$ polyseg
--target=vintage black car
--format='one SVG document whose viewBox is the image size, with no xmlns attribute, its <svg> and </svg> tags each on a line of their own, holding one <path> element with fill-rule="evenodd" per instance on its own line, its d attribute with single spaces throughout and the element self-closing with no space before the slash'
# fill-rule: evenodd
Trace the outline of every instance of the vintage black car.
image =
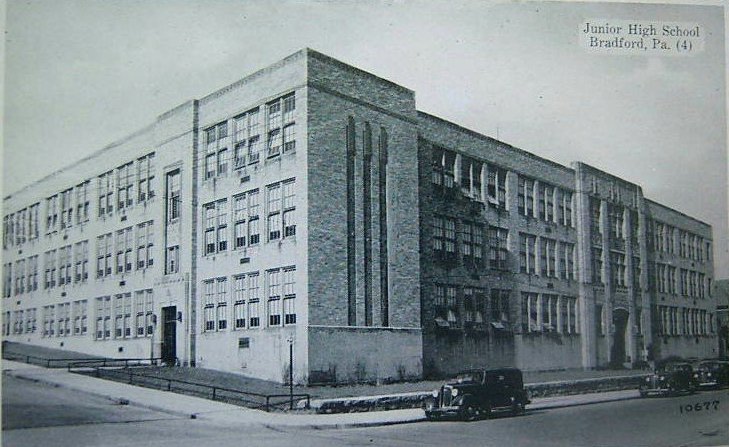
<svg viewBox="0 0 729 447">
<path fill-rule="evenodd" d="M 706 360 L 699 363 L 696 368 L 695 377 L 700 388 L 719 388 L 729 386 L 729 362 L 716 360 Z"/>
<path fill-rule="evenodd" d="M 530 401 L 523 385 L 522 372 L 517 368 L 501 368 L 499 369 L 477 369 L 461 372 L 451 381 L 445 384 L 439 389 L 433 391 L 433 397 L 425 401 L 425 414 L 427 419 L 432 420 L 444 417 L 454 417 L 469 421 L 482 417 L 489 418 L 493 412 L 510 412 L 515 415 L 524 414 L 526 406 Z"/>
<path fill-rule="evenodd" d="M 682 362 L 677 362 L 673 363 L 668 363 L 657 367 L 653 374 L 645 378 L 639 388 L 640 397 L 645 397 L 651 395 L 670 395 L 682 392 L 692 393 L 696 391 L 698 384 L 691 364 Z"/>
</svg>

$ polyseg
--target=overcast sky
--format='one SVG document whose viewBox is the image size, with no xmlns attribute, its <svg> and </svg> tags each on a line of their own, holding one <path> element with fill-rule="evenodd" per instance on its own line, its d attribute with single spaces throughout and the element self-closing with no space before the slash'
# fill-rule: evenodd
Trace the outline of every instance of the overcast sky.
<svg viewBox="0 0 729 447">
<path fill-rule="evenodd" d="M 560 163 L 583 161 L 641 185 L 645 196 L 713 224 L 717 257 L 717 278 L 729 277 L 724 39 L 722 9 L 707 6 L 553 3 L 489 3 L 481 1 L 340 1 L 318 2 L 288 1 L 10 1 L 7 8 L 3 189 L 6 195 L 150 123 L 156 116 L 186 100 L 202 96 L 307 46 L 415 90 L 418 108 Z M 578 29 L 584 20 L 599 19 L 697 22 L 707 32 L 704 51 L 687 57 L 606 55 L 588 53 L 578 43 Z"/>
</svg>

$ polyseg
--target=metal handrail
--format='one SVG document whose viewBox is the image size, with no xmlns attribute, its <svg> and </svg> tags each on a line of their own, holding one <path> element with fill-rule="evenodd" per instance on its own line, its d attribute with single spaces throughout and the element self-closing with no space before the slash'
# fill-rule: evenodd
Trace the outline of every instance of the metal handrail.
<svg viewBox="0 0 729 447">
<path fill-rule="evenodd" d="M 268 412 L 274 407 L 288 405 L 295 401 L 305 400 L 307 409 L 310 405 L 311 396 L 307 394 L 264 394 L 188 381 L 177 379 L 155 376 L 134 371 L 127 366 L 115 370 L 113 366 L 107 365 L 88 366 L 88 362 L 81 362 L 76 368 L 82 367 L 93 368 L 93 374 L 97 377 L 102 377 L 102 371 L 122 377 L 130 384 L 134 384 L 134 379 L 138 378 L 137 383 L 141 383 L 143 378 L 161 382 L 163 388 L 171 392 L 175 385 L 185 385 L 202 388 L 212 400 L 225 400 L 225 393 L 234 394 L 232 398 L 250 408 L 262 409 Z M 286 397 L 286 400 L 278 402 L 272 400 Z"/>
<path fill-rule="evenodd" d="M 116 358 L 82 359 L 72 363 L 69 363 L 67 368 L 70 373 L 71 369 L 84 367 L 88 368 L 95 367 L 118 367 L 122 366 L 127 368 L 135 362 L 135 366 L 150 365 L 156 365 L 164 359 L 158 357 L 154 358 L 145 357 L 143 358 Z M 101 363 L 101 365 L 93 365 L 96 363 Z"/>
</svg>

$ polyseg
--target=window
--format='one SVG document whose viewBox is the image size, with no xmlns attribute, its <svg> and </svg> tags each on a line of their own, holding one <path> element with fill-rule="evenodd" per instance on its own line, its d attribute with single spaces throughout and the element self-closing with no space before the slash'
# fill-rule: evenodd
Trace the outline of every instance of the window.
<svg viewBox="0 0 729 447">
<path fill-rule="evenodd" d="M 35 255 L 28 258 L 28 267 L 27 286 L 27 290 L 30 292 L 34 291 L 38 289 L 38 255 Z"/>
<path fill-rule="evenodd" d="M 112 232 L 104 235 L 97 237 L 97 272 L 96 277 L 101 278 L 112 274 Z"/>
<path fill-rule="evenodd" d="M 541 266 L 541 275 L 544 277 L 557 278 L 556 271 L 556 241 L 548 238 L 540 238 Z"/>
<path fill-rule="evenodd" d="M 134 297 L 136 337 L 152 336 L 154 327 L 153 316 L 153 291 L 150 289 L 144 290 L 136 291 Z"/>
<path fill-rule="evenodd" d="M 560 246 L 560 278 L 570 280 L 575 280 L 575 275 L 574 248 L 574 244 L 562 242 Z"/>
<path fill-rule="evenodd" d="M 206 140 L 206 151 L 204 171 L 204 180 L 213 178 L 217 175 L 226 175 L 228 168 L 228 162 L 229 156 L 228 145 L 229 141 L 228 130 L 228 124 L 226 120 L 222 122 L 210 127 L 205 130 Z"/>
<path fill-rule="evenodd" d="M 154 182 L 155 172 L 154 162 L 155 157 L 155 153 L 151 153 L 143 157 L 142 157 L 137 160 L 137 192 L 138 194 L 137 199 L 139 203 L 144 202 L 153 198 L 155 194 Z"/>
<path fill-rule="evenodd" d="M 281 152 L 283 138 L 283 148 L 284 152 L 291 152 L 295 150 L 295 127 L 294 123 L 295 97 L 292 93 L 267 104 L 267 128 L 268 132 L 267 155 L 270 158 L 278 156 Z"/>
<path fill-rule="evenodd" d="M 28 216 L 28 238 L 31 240 L 37 239 L 39 236 L 39 203 L 36 203 L 30 206 Z M 86 214 L 86 220 L 88 220 L 88 211 Z"/>
<path fill-rule="evenodd" d="M 464 221 L 461 226 L 462 252 L 463 257 L 470 259 L 473 255 L 473 227 L 471 223 Z"/>
<path fill-rule="evenodd" d="M 280 239 L 281 235 L 281 184 L 275 184 L 267 187 L 268 234 L 269 234 L 268 239 L 270 241 Z"/>
<path fill-rule="evenodd" d="M 509 290 L 495 289 L 491 289 L 490 300 L 490 316 L 491 322 L 509 322 L 509 306 L 511 291 Z"/>
<path fill-rule="evenodd" d="M 137 271 L 154 265 L 154 221 L 149 221 L 137 225 Z M 131 237 L 131 227 L 128 230 L 127 236 Z M 129 253 L 129 261 L 131 264 L 131 253 Z"/>
<path fill-rule="evenodd" d="M 246 301 L 248 297 L 248 280 L 245 274 L 234 276 L 234 283 L 233 298 L 234 302 L 233 306 L 234 320 L 234 329 L 242 329 L 246 327 L 246 320 L 245 313 Z"/>
<path fill-rule="evenodd" d="M 166 251 L 165 274 L 173 274 L 179 272 L 179 245 L 174 245 L 176 246 L 168 247 Z"/>
<path fill-rule="evenodd" d="M 132 259 L 133 251 L 133 227 L 128 227 L 124 229 L 116 232 L 116 273 L 118 274 L 132 271 L 133 263 Z"/>
<path fill-rule="evenodd" d="M 249 245 L 254 245 L 260 243 L 259 214 L 259 194 L 258 190 L 254 190 L 247 193 L 248 201 L 248 227 Z"/>
<path fill-rule="evenodd" d="M 73 218 L 73 212 L 72 197 L 73 189 L 71 188 L 61 192 L 60 197 L 61 218 L 60 223 L 61 229 L 67 228 L 72 226 Z M 21 210 L 21 217 L 23 212 Z M 23 228 L 22 224 L 20 228 Z"/>
<path fill-rule="evenodd" d="M 44 280 L 46 289 L 56 287 L 56 250 L 51 250 L 46 252 L 44 256 L 45 266 L 45 276 Z"/>
<path fill-rule="evenodd" d="M 100 175 L 97 179 L 98 203 L 98 217 L 104 217 L 113 213 L 114 205 L 114 201 L 113 197 L 114 193 L 114 182 L 113 171 L 108 172 Z"/>
<path fill-rule="evenodd" d="M 480 264 L 483 258 L 483 241 L 484 227 L 478 224 L 474 224 L 473 229 L 473 256 L 476 263 Z"/>
<path fill-rule="evenodd" d="M 166 175 L 167 203 L 167 221 L 170 222 L 180 218 L 181 200 L 181 177 L 180 170 L 174 170 Z"/>
<path fill-rule="evenodd" d="M 203 282 L 203 294 L 204 316 L 204 331 L 215 331 L 215 280 L 210 279 Z"/>
<path fill-rule="evenodd" d="M 70 284 L 72 275 L 71 269 L 73 261 L 72 254 L 72 245 L 68 245 L 59 249 L 59 285 Z"/>
<path fill-rule="evenodd" d="M 444 221 L 445 223 L 444 242 L 444 246 L 446 254 L 455 254 L 456 234 L 456 223 L 455 219 L 446 217 Z"/>
<path fill-rule="evenodd" d="M 121 210 L 132 205 L 133 203 L 133 195 L 134 175 L 133 173 L 134 163 L 130 162 L 122 166 L 121 166 L 116 169 L 117 193 L 118 209 Z"/>
<path fill-rule="evenodd" d="M 459 311 L 457 301 L 456 288 L 453 286 L 449 286 L 435 285 L 435 298 L 434 302 L 435 306 L 436 323 L 438 326 L 455 329 L 460 327 L 459 318 Z"/>
<path fill-rule="evenodd" d="M 493 166 L 488 166 L 488 184 L 487 191 L 488 201 L 491 206 L 504 209 L 506 208 L 506 170 Z"/>
<path fill-rule="evenodd" d="M 88 277 L 88 259 L 89 255 L 88 240 L 79 242 L 74 245 L 74 283 L 87 281 Z"/>
<path fill-rule="evenodd" d="M 57 230 L 58 220 L 58 196 L 54 195 L 46 199 L 46 232 L 49 233 L 53 232 Z M 14 233 L 13 229 L 13 219 L 11 215 L 10 222 L 11 226 L 10 232 L 11 238 Z"/>
<path fill-rule="evenodd" d="M 12 263 L 8 263 L 3 265 L 3 297 L 6 298 L 10 297 L 12 294 Z M 44 288 L 48 288 L 47 284 Z"/>
<path fill-rule="evenodd" d="M 526 177 L 519 176 L 518 181 L 518 192 L 517 196 L 518 204 L 518 213 L 532 218 L 534 214 L 534 180 Z"/>
<path fill-rule="evenodd" d="M 522 333 L 537 332 L 541 332 L 541 322 L 539 310 L 539 294 L 527 292 L 522 292 Z"/>
<path fill-rule="evenodd" d="M 259 156 L 258 142 L 260 138 L 259 121 L 259 109 L 257 108 L 235 118 L 233 122 L 234 126 L 235 138 L 234 169 L 238 169 L 243 168 L 246 164 L 250 164 L 258 162 Z"/>
<path fill-rule="evenodd" d="M 602 251 L 601 249 L 593 248 L 592 251 L 592 279 L 593 283 L 598 284 L 603 283 L 603 268 Z"/>
<path fill-rule="evenodd" d="M 433 250 L 437 252 L 441 252 L 444 248 L 444 218 L 439 216 L 433 216 L 433 235 L 432 244 Z"/>
<path fill-rule="evenodd" d="M 508 246 L 507 248 L 508 230 L 492 226 L 489 229 L 489 255 L 490 269 L 506 270 L 507 268 Z"/>
<path fill-rule="evenodd" d="M 227 327 L 227 278 L 219 278 L 216 280 L 217 298 L 216 316 L 217 322 L 217 330 L 225 330 Z"/>
<path fill-rule="evenodd" d="M 73 316 L 73 335 L 84 335 L 87 330 L 87 309 L 88 303 L 85 299 L 80 301 L 74 301 L 72 310 Z"/>
<path fill-rule="evenodd" d="M 461 163 L 460 182 L 462 191 L 466 196 L 478 201 L 482 201 L 481 182 L 481 178 L 483 163 L 466 156 L 461 156 Z"/>
<path fill-rule="evenodd" d="M 96 299 L 96 340 L 109 339 L 111 336 L 111 296 L 106 296 L 104 297 L 100 297 Z"/>
<path fill-rule="evenodd" d="M 277 326 L 281 324 L 281 271 L 277 269 L 275 270 L 269 270 L 267 273 L 268 297 L 268 306 L 269 326 Z"/>
<path fill-rule="evenodd" d="M 25 289 L 25 273 L 26 275 L 25 266 L 25 260 L 20 260 L 16 262 L 15 291 L 15 295 L 24 293 Z"/>
<path fill-rule="evenodd" d="M 227 224 L 228 218 L 227 199 L 223 199 L 215 202 L 208 203 L 203 206 L 205 231 L 205 236 L 204 255 L 208 255 L 227 250 Z"/>
<path fill-rule="evenodd" d="M 536 274 L 536 236 L 524 233 L 520 233 L 520 272 L 530 274 Z"/>
<path fill-rule="evenodd" d="M 296 316 L 295 301 L 296 297 L 295 288 L 295 274 L 296 270 L 295 267 L 288 267 L 283 269 L 283 296 L 284 318 L 284 325 L 296 324 Z"/>
<path fill-rule="evenodd" d="M 283 193 L 283 231 L 284 237 L 290 237 L 296 235 L 295 204 L 295 180 L 291 179 L 282 183 Z"/>
<path fill-rule="evenodd" d="M 248 281 L 249 293 L 248 306 L 249 328 L 255 328 L 260 326 L 259 303 L 259 276 L 257 272 L 252 274 L 248 275 Z"/>
<path fill-rule="evenodd" d="M 554 187 L 550 185 L 540 182 L 538 190 L 538 210 L 540 219 L 550 222 L 554 221 Z"/>
</svg>

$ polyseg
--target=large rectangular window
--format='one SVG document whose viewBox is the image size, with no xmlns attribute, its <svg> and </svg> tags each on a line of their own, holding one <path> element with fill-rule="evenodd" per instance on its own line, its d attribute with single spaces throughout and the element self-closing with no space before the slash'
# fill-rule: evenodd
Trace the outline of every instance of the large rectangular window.
<svg viewBox="0 0 729 447">
<path fill-rule="evenodd" d="M 519 175 L 518 182 L 518 192 L 517 196 L 518 204 L 518 213 L 529 217 L 533 217 L 534 203 L 534 180 Z"/>
<path fill-rule="evenodd" d="M 114 178 L 113 171 L 108 172 L 100 175 L 97 179 L 98 203 L 98 216 L 101 217 L 112 214 L 114 209 Z"/>
<path fill-rule="evenodd" d="M 296 271 L 295 267 L 287 267 L 283 269 L 283 297 L 284 325 L 296 324 L 296 296 L 295 277 Z"/>
<path fill-rule="evenodd" d="M 217 278 L 216 283 L 217 301 L 216 312 L 217 330 L 223 330 L 227 329 L 227 323 L 228 319 L 227 310 L 228 309 L 227 304 L 228 303 L 227 296 L 227 278 Z"/>
<path fill-rule="evenodd" d="M 531 274 L 536 274 L 536 236 L 524 233 L 520 233 L 520 272 Z"/>
<path fill-rule="evenodd" d="M 267 156 L 270 158 L 280 155 L 283 146 L 283 152 L 293 152 L 296 146 L 295 137 L 294 110 L 295 112 L 295 99 L 294 92 L 267 104 Z"/>
<path fill-rule="evenodd" d="M 491 206 L 502 209 L 506 208 L 506 178 L 507 170 L 491 165 L 488 168 L 488 175 L 487 196 L 488 202 Z"/>
<path fill-rule="evenodd" d="M 134 168 L 133 161 L 117 168 L 116 171 L 117 195 L 118 209 L 121 210 L 132 205 L 133 203 Z"/>
<path fill-rule="evenodd" d="M 540 238 L 541 264 L 541 275 L 544 277 L 557 278 L 556 271 L 556 241 L 548 238 Z"/>
<path fill-rule="evenodd" d="M 281 272 L 279 268 L 274 270 L 269 270 L 267 273 L 268 301 L 268 308 L 269 326 L 276 326 L 281 325 Z"/>
<path fill-rule="evenodd" d="M 137 199 L 139 203 L 144 202 L 153 198 L 155 194 L 155 187 L 154 183 L 155 173 L 155 165 L 154 167 L 155 156 L 154 152 L 138 159 L 136 164 L 137 194 Z"/>
<path fill-rule="evenodd" d="M 228 226 L 228 208 L 227 199 L 223 199 L 215 202 L 208 203 L 203 206 L 203 220 L 205 227 L 204 237 L 205 237 L 203 254 L 207 255 L 227 250 Z"/>
<path fill-rule="evenodd" d="M 490 268 L 494 269 L 503 270 L 507 269 L 508 248 L 507 244 L 508 236 L 508 231 L 507 229 L 491 226 L 489 229 L 489 258 Z"/>
<path fill-rule="evenodd" d="M 178 169 L 171 172 L 167 173 L 166 178 L 167 208 L 167 222 L 173 222 L 180 218 L 181 212 L 181 177 L 180 170 Z"/>
</svg>

